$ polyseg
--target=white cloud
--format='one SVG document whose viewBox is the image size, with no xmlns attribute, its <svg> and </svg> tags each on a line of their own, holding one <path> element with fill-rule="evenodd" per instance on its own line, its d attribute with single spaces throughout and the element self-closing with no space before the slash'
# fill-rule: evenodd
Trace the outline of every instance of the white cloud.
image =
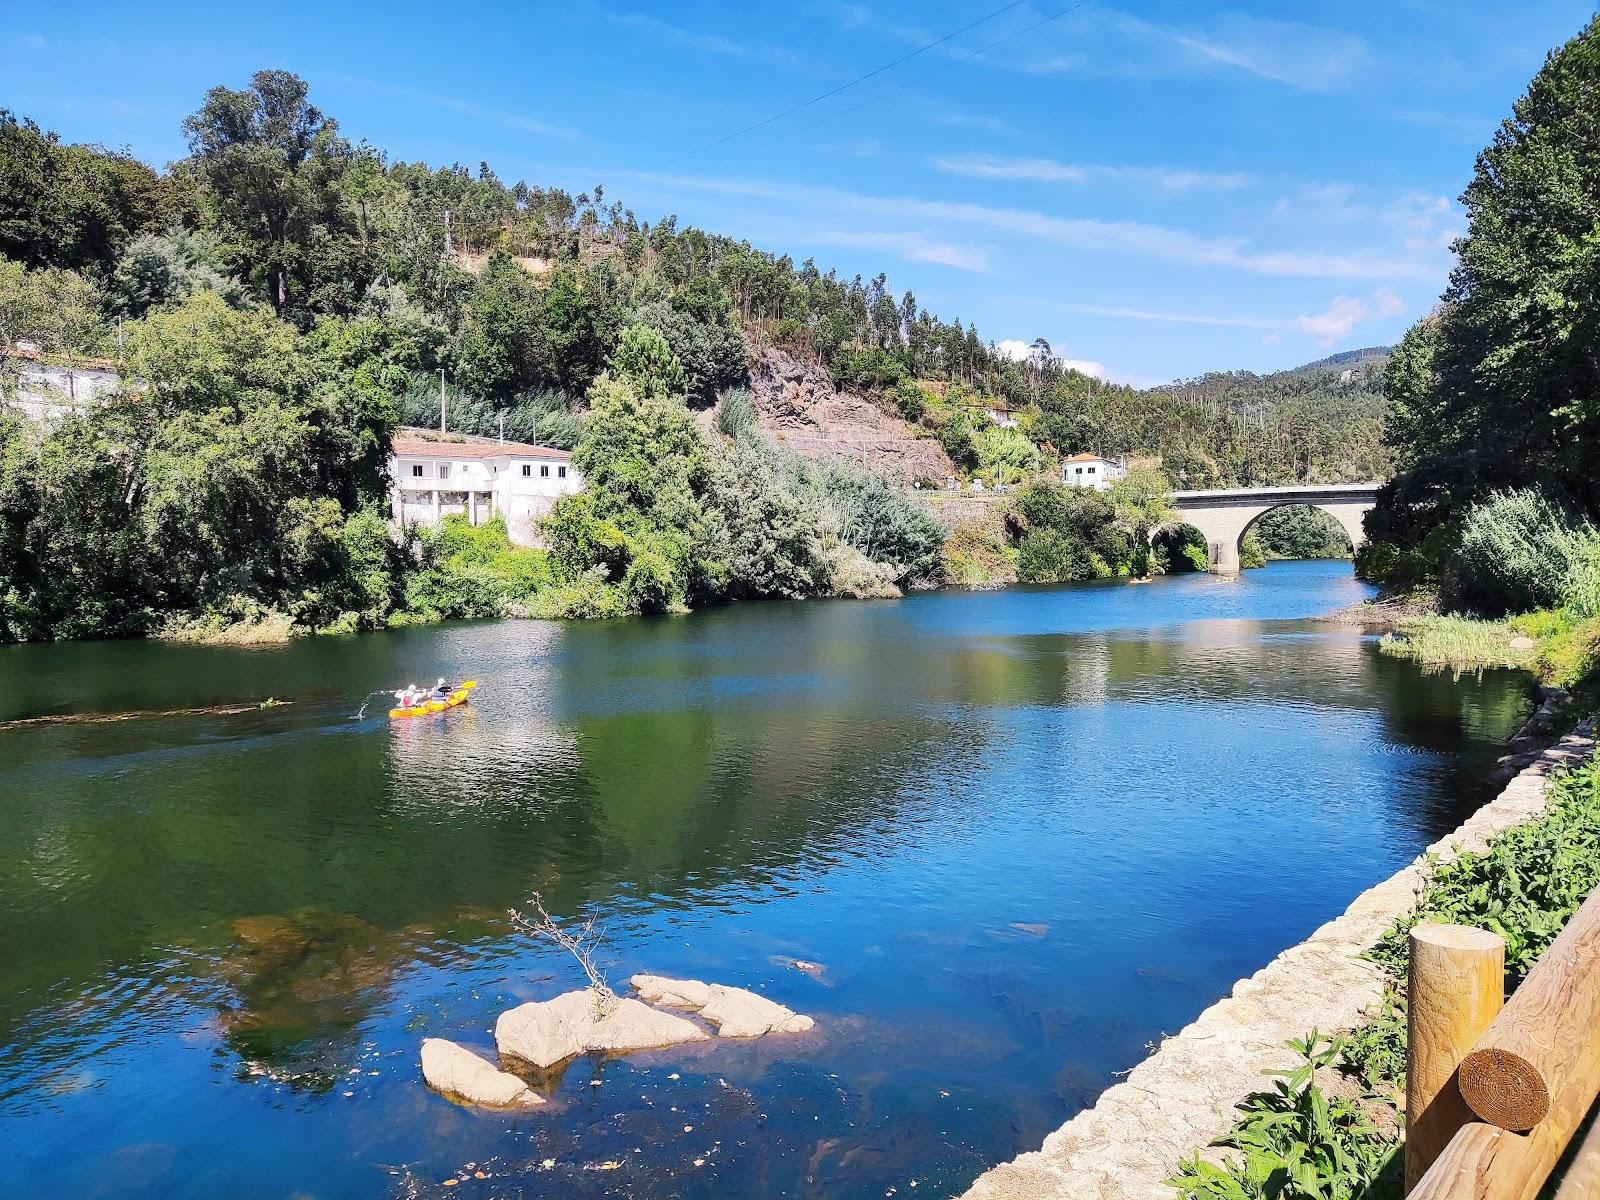
<svg viewBox="0 0 1600 1200">
<path fill-rule="evenodd" d="M 1033 356 L 1033 343 L 1013 338 L 1002 340 L 994 344 L 994 349 L 1002 356 L 1014 362 L 1026 362 Z M 1104 364 L 1096 360 L 1064 358 L 1057 360 L 1066 368 L 1104 380 L 1109 379 L 1109 373 Z"/>
<path fill-rule="evenodd" d="M 718 35 L 704 33 L 674 25 L 643 13 L 604 13 L 604 18 L 613 23 L 639 29 L 654 37 L 692 48 L 720 55 L 788 65 L 800 65 L 803 61 L 798 55 L 779 47 L 750 42 L 738 42 Z"/>
<path fill-rule="evenodd" d="M 1124 307 L 1085 305 L 1071 305 L 1070 310 L 1082 314 L 1151 322 L 1275 330 L 1282 327 L 1283 322 L 1263 318 L 1163 312 Z"/>
<path fill-rule="evenodd" d="M 808 240 L 828 245 L 857 247 L 893 253 L 906 261 L 937 264 L 978 273 L 987 273 L 990 268 L 989 251 L 983 247 L 936 240 L 916 232 L 830 231 L 801 235 Z"/>
<path fill-rule="evenodd" d="M 361 87 L 411 99 L 429 106 L 530 133 L 568 140 L 581 138 L 581 134 L 573 129 L 551 124 L 523 114 L 489 107 L 472 101 L 361 76 L 335 73 L 337 78 Z"/>
<path fill-rule="evenodd" d="M 1305 314 L 1295 318 L 1294 327 L 1300 331 L 1319 338 L 1325 343 L 1332 343 L 1347 336 L 1358 325 L 1399 315 L 1405 311 L 1405 304 L 1390 290 L 1380 288 L 1368 299 L 1339 295 L 1332 300 L 1325 311 L 1315 314 Z"/>
<path fill-rule="evenodd" d="M 1437 262 L 1398 257 L 1392 252 L 1328 252 L 1312 250 L 1259 250 L 1239 237 L 1213 237 L 1137 222 L 1058 217 L 1035 211 L 901 197 L 870 196 L 838 189 L 643 173 L 638 178 L 654 183 L 722 194 L 763 198 L 784 203 L 826 208 L 859 219 L 864 215 L 880 216 L 898 221 L 916 220 L 973 226 L 1096 253 L 1130 255 L 1189 266 L 1222 268 L 1275 276 L 1382 280 L 1413 279 L 1437 286 L 1441 273 Z"/>
<path fill-rule="evenodd" d="M 1007 159 L 988 154 L 970 154 L 934 159 L 932 164 L 942 171 L 974 178 L 1078 183 L 1094 179 L 1131 181 L 1172 192 L 1199 190 L 1234 190 L 1253 183 L 1252 176 L 1240 173 L 1219 173 L 1187 169 L 1062 163 L 1046 159 Z"/>
</svg>

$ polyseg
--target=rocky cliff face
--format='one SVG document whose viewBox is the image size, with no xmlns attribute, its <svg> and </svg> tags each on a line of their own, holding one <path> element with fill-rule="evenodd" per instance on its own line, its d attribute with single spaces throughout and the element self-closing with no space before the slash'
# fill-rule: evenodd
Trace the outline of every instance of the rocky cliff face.
<svg viewBox="0 0 1600 1200">
<path fill-rule="evenodd" d="M 919 479 L 940 483 L 955 470 L 937 439 L 918 435 L 914 427 L 883 412 L 865 398 L 836 390 L 824 367 L 800 361 L 780 349 L 766 348 L 750 371 L 750 393 L 762 428 L 779 444 L 808 458 L 842 458 L 876 471 L 905 486 Z"/>
</svg>

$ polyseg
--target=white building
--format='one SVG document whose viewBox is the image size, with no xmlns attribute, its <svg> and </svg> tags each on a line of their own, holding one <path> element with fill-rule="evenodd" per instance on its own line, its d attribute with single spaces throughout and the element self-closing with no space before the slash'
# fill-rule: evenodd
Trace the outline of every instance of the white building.
<svg viewBox="0 0 1600 1200">
<path fill-rule="evenodd" d="M 1099 491 L 1107 490 L 1112 483 L 1126 475 L 1125 463 L 1086 453 L 1080 453 L 1067 458 L 1062 465 L 1063 482 L 1068 486 L 1091 487 Z"/>
<path fill-rule="evenodd" d="M 434 525 L 445 515 L 462 514 L 475 526 L 498 516 L 505 519 L 512 541 L 527 546 L 536 540 L 536 522 L 548 513 L 558 498 L 579 491 L 583 481 L 564 450 L 488 438 L 401 428 L 394 435 L 390 460 L 392 516 L 396 523 Z"/>
<path fill-rule="evenodd" d="M 120 389 L 121 383 L 116 364 L 112 360 L 42 354 L 36 343 L 20 339 L 15 345 L 0 350 L 7 362 L 0 366 L 0 403 L 12 404 L 34 420 L 49 424 L 97 404 Z"/>
</svg>

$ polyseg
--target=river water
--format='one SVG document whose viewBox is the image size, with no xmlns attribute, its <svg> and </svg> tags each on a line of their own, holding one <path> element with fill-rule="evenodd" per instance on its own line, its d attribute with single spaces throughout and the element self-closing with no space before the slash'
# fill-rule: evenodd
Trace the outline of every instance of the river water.
<svg viewBox="0 0 1600 1200">
<path fill-rule="evenodd" d="M 1518 676 L 1427 677 L 1351 631 L 1306 620 L 1365 596 L 1346 563 L 1280 563 L 1233 581 L 1187 575 L 1150 583 L 923 594 L 898 601 L 740 605 L 683 618 L 593 623 L 470 623 L 253 650 L 122 642 L 0 648 L 0 722 L 45 715 L 165 711 L 278 697 L 293 703 L 256 712 L 0 726 L 0 1194 L 163 1197 L 776 1197 L 945 1196 L 1040 1139 L 1211 1001 L 1402 864 L 1484 798 L 1483 771 L 1529 705 Z M 420 1039 L 437 1034 L 489 1052 L 497 1013 L 583 983 L 570 958 L 510 928 L 505 914 L 538 888 L 555 915 L 595 914 L 607 935 L 600 958 L 614 982 L 640 970 L 751 986 L 818 1019 L 815 1034 L 573 1063 L 544 1110 L 516 1117 L 469 1112 L 427 1091 L 416 1067 Z M 442 675 L 482 680 L 470 707 L 425 720 L 351 719 L 369 690 Z"/>
</svg>

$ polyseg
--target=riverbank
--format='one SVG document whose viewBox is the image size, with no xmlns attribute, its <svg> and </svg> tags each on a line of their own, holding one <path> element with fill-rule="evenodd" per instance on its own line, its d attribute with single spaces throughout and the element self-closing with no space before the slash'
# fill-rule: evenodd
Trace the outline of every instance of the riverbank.
<svg viewBox="0 0 1600 1200">
<path fill-rule="evenodd" d="M 1595 721 L 1591 718 L 1525 766 L 1494 799 L 1404 869 L 1358 896 L 1342 915 L 1244 981 L 1159 1049 L 1085 1110 L 1048 1137 L 1040 1149 L 990 1170 L 965 1194 L 967 1200 L 1080 1200 L 1170 1200 L 1174 1192 L 1167 1181 L 1195 1152 L 1219 1162 L 1224 1152 L 1205 1149 L 1231 1129 L 1239 1103 L 1263 1086 L 1263 1074 L 1290 1065 L 1286 1043 L 1312 1030 L 1352 1030 L 1383 1003 L 1388 977 L 1380 964 L 1364 956 L 1411 910 L 1433 866 L 1485 848 L 1493 836 L 1530 820 L 1544 810 L 1550 772 L 1588 760 L 1595 750 Z"/>
</svg>

